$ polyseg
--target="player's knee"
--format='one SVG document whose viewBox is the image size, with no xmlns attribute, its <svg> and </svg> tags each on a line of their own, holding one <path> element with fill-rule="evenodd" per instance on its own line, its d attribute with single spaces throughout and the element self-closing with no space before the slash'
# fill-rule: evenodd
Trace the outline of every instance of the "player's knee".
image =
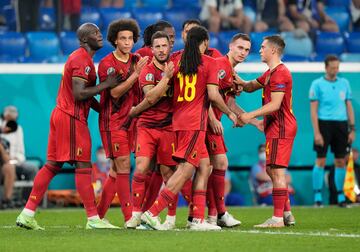
<svg viewBox="0 0 360 252">
<path fill-rule="evenodd" d="M 324 158 L 317 158 L 316 161 L 316 165 L 319 167 L 325 167 L 326 159 Z"/>
<path fill-rule="evenodd" d="M 343 158 L 341 159 L 335 159 L 334 164 L 335 162 L 335 167 L 345 167 L 345 159 Z"/>
</svg>

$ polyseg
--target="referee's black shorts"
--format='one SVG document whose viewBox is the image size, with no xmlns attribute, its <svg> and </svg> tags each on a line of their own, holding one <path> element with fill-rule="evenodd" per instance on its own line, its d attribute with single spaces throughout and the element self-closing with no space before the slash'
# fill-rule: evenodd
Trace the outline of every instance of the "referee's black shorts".
<svg viewBox="0 0 360 252">
<path fill-rule="evenodd" d="M 318 158 L 322 158 L 326 157 L 328 147 L 330 144 L 331 150 L 334 154 L 335 158 L 344 158 L 349 151 L 350 147 L 348 143 L 348 125 L 347 121 L 339 121 L 319 120 L 319 129 L 324 141 L 324 145 L 322 146 L 317 145 L 316 146 L 314 142 L 314 149 L 316 152 Z"/>
</svg>

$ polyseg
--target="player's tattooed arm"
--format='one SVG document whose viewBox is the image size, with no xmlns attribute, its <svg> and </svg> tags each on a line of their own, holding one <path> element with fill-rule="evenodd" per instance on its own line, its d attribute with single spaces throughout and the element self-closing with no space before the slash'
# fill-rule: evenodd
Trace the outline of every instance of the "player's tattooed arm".
<svg viewBox="0 0 360 252">
<path fill-rule="evenodd" d="M 121 79 L 121 75 L 115 74 L 114 75 L 107 76 L 109 77 L 104 81 L 97 85 L 89 87 L 87 85 L 87 80 L 81 78 L 75 77 L 72 78 L 72 83 L 73 95 L 76 101 L 82 101 L 94 96 L 98 94 L 102 91 L 107 88 L 111 88 L 117 85 Z"/>
</svg>

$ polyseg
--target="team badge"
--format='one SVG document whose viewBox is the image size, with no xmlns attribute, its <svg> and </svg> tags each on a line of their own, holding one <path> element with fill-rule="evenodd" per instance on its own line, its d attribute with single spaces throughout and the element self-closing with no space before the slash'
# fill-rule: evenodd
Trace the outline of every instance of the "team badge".
<svg viewBox="0 0 360 252">
<path fill-rule="evenodd" d="M 148 73 L 145 78 L 147 82 L 148 81 L 154 81 L 154 75 L 150 73 Z"/>
<path fill-rule="evenodd" d="M 107 70 L 107 74 L 108 76 L 114 73 L 115 73 L 115 71 L 114 67 L 109 67 Z"/>
<path fill-rule="evenodd" d="M 83 150 L 82 152 L 82 148 L 78 147 L 80 148 L 77 148 L 77 156 L 82 156 Z"/>
<path fill-rule="evenodd" d="M 220 71 L 219 69 L 218 76 L 219 79 L 223 79 L 226 75 L 226 74 L 225 70 L 221 69 Z"/>
<path fill-rule="evenodd" d="M 211 142 L 212 147 L 211 145 L 212 149 L 212 150 L 216 150 L 217 148 L 217 144 L 215 142 Z"/>
<path fill-rule="evenodd" d="M 119 151 L 119 144 L 118 143 L 114 143 L 114 149 L 116 152 Z"/>
<path fill-rule="evenodd" d="M 197 156 L 197 151 L 194 151 L 191 156 L 192 159 L 195 159 Z"/>
<path fill-rule="evenodd" d="M 85 69 L 85 74 L 88 75 L 90 73 L 91 69 L 90 65 L 89 67 L 88 65 Z"/>
<path fill-rule="evenodd" d="M 340 99 L 344 101 L 346 97 L 345 96 L 345 92 L 344 91 L 340 91 L 339 96 L 340 94 Z"/>
<path fill-rule="evenodd" d="M 137 143 L 136 152 L 140 152 L 141 147 L 139 143 L 138 145 Z"/>
</svg>

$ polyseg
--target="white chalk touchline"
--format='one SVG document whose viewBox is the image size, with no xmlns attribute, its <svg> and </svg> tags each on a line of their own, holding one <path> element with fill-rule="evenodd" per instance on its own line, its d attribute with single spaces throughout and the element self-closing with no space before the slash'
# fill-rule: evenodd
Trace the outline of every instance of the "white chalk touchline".
<svg viewBox="0 0 360 252">
<path fill-rule="evenodd" d="M 327 237 L 353 238 L 360 238 L 360 234 L 342 233 L 317 232 L 308 232 L 310 233 L 302 232 L 285 232 L 277 231 L 255 230 L 250 230 L 230 229 L 224 229 L 219 232 L 239 233 L 258 234 L 277 235 L 281 235 L 304 236 Z M 48 226 L 44 228 L 49 229 L 70 229 L 74 228 L 79 229 L 83 229 L 84 227 L 80 225 L 73 226 L 63 225 L 60 225 L 56 226 Z M 198 231 L 194 231 L 187 229 L 173 229 L 175 230 L 170 230 L 170 232 L 200 232 Z M 9 229 L 18 228 L 17 226 L 13 225 L 2 225 L 4 226 L 0 226 L 0 229 Z M 150 230 L 143 230 L 145 231 L 149 231 L 150 233 Z M 218 232 L 216 231 L 210 231 L 213 232 Z M 124 230 L 126 229 L 121 229 Z"/>
</svg>

